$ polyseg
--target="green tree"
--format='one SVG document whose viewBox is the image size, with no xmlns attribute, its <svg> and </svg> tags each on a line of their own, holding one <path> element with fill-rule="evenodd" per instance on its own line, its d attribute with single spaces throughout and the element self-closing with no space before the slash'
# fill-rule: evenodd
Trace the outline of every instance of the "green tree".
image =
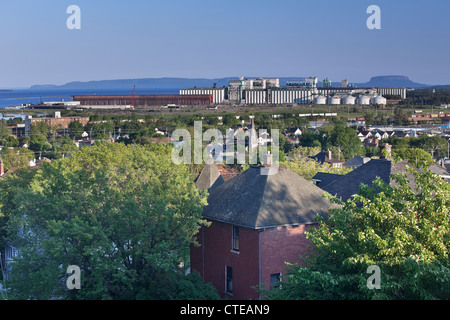
<svg viewBox="0 0 450 320">
<path fill-rule="evenodd" d="M 82 138 L 82 135 L 84 131 L 84 127 L 83 124 L 77 121 L 72 121 L 68 126 L 70 137 L 74 138 L 78 140 Z"/>
<path fill-rule="evenodd" d="M 346 160 L 354 157 L 364 155 L 364 148 L 362 147 L 360 139 L 358 138 L 355 130 L 347 126 L 342 125 L 338 125 L 334 127 L 331 133 L 330 141 L 331 145 L 340 148 Z"/>
<path fill-rule="evenodd" d="M 392 154 L 394 158 L 399 158 L 407 161 L 414 166 L 418 168 L 424 167 L 428 168 L 433 162 L 431 155 L 422 149 L 418 148 L 397 148 L 392 150 Z"/>
<path fill-rule="evenodd" d="M 33 170 L 29 168 L 27 162 L 26 169 L 20 169 L 9 173 L 0 179 L 0 251 L 4 257 L 4 249 L 6 244 L 7 238 L 7 224 L 10 216 L 12 212 L 15 208 L 14 201 L 15 196 L 21 191 L 29 187 L 29 185 L 33 178 L 37 170 Z"/>
<path fill-rule="evenodd" d="M 51 128 L 50 127 L 46 122 L 41 121 L 34 123 L 31 127 L 30 131 L 30 135 L 38 135 L 36 134 L 42 135 L 46 137 L 49 133 Z"/>
<path fill-rule="evenodd" d="M 29 149 L 34 151 L 38 151 L 42 152 L 43 151 L 50 151 L 52 147 L 51 143 L 48 141 L 46 135 L 40 134 L 33 134 L 30 139 Z"/>
<path fill-rule="evenodd" d="M 321 139 L 321 135 L 314 132 L 315 131 L 308 130 L 304 130 L 301 135 L 299 139 L 299 144 L 303 147 L 320 147 L 322 146 Z"/>
<path fill-rule="evenodd" d="M 394 110 L 394 124 L 397 125 L 403 125 L 401 126 L 409 125 L 410 121 L 409 121 L 407 112 L 403 109 L 400 107 L 395 107 Z"/>
<path fill-rule="evenodd" d="M 227 127 L 231 127 L 239 124 L 240 122 L 236 117 L 234 114 L 228 114 L 223 117 L 223 125 Z"/>
<path fill-rule="evenodd" d="M 308 256 L 304 256 L 306 265 L 289 265 L 285 274 L 282 289 L 266 292 L 268 298 L 277 299 L 447 299 L 450 295 L 450 273 L 449 252 L 450 230 L 450 185 L 439 177 L 427 171 L 423 173 L 414 170 L 415 189 L 409 184 L 405 174 L 396 173 L 393 177 L 397 185 L 394 187 L 379 180 L 375 181 L 376 187 L 361 186 L 359 194 L 346 202 L 333 198 L 338 207 L 333 209 L 327 220 L 319 219 L 319 228 L 310 228 L 306 235 L 312 242 L 314 253 Z M 370 274 L 367 273 L 368 267 L 374 265 L 380 267 L 380 289 L 370 289 L 367 285 Z"/>
<path fill-rule="evenodd" d="M 310 157 L 315 155 L 321 151 L 320 147 L 299 147 L 292 150 L 288 155 L 286 161 L 280 161 L 280 165 L 288 168 L 295 172 L 307 180 L 311 181 L 314 176 L 319 172 L 323 172 L 339 174 L 345 174 L 351 171 L 351 169 L 343 168 L 334 168 L 327 164 L 326 163 L 322 164 L 319 163 Z"/>
<path fill-rule="evenodd" d="M 1 157 L 4 163 L 5 169 L 8 169 L 12 167 L 25 168 L 29 167 L 29 162 L 35 158 L 34 152 L 25 148 L 15 148 L 11 149 L 6 148 L 2 149 Z"/>
<path fill-rule="evenodd" d="M 17 147 L 19 145 L 19 141 L 14 137 L 12 136 L 8 136 L 4 141 L 3 143 L 5 147 Z"/>
<path fill-rule="evenodd" d="M 189 247 L 201 224 L 206 224 L 201 215 L 202 209 L 206 202 L 206 194 L 198 192 L 186 165 L 176 165 L 171 162 L 171 147 L 162 145 L 132 146 L 117 144 L 99 144 L 92 147 L 83 147 L 68 158 L 52 162 L 38 171 L 31 182 L 30 187 L 19 190 L 13 200 L 14 206 L 8 224 L 11 240 L 17 239 L 17 230 L 21 231 L 20 255 L 14 262 L 8 287 L 11 294 L 20 299 L 48 299 L 54 297 L 65 299 L 135 299 L 139 297 L 159 297 L 152 292 L 162 289 L 151 286 L 162 274 L 173 273 L 181 276 L 186 271 L 179 264 L 188 265 Z M 65 288 L 66 268 L 70 265 L 77 265 L 81 268 L 82 290 L 69 291 Z"/>
<path fill-rule="evenodd" d="M 423 135 L 416 139 L 417 140 L 416 145 L 420 148 L 426 151 L 431 154 L 433 158 L 441 158 L 447 155 L 447 141 L 446 139 L 436 135 L 435 136 Z"/>
<path fill-rule="evenodd" d="M 4 125 L 3 125 L 4 124 L 0 125 L 0 143 L 3 145 L 5 145 L 6 142 L 11 133 L 11 131 L 7 128 L 6 124 Z"/>
</svg>

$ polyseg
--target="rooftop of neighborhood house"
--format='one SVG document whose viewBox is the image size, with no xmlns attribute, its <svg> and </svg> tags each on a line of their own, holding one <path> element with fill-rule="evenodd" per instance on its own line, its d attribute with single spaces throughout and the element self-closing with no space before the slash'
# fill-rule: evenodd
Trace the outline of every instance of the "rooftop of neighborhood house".
<svg viewBox="0 0 450 320">
<path fill-rule="evenodd" d="M 391 178 L 391 174 L 396 173 L 405 173 L 411 186 L 414 190 L 415 186 L 414 179 L 412 173 L 407 170 L 408 167 L 412 168 L 407 161 L 399 161 L 395 163 L 387 159 L 371 159 L 370 161 L 348 173 L 339 177 L 325 173 L 320 173 L 312 178 L 316 180 L 320 180 L 318 186 L 332 195 L 339 197 L 344 201 L 349 199 L 354 195 L 358 193 L 361 184 L 372 186 L 374 181 L 378 178 L 385 182 L 394 186 L 397 184 Z"/>
<path fill-rule="evenodd" d="M 343 162 L 345 161 L 334 158 L 330 150 L 326 151 L 328 152 L 320 152 L 314 156 L 309 157 L 311 158 L 322 164 L 325 162 L 328 163 L 345 163 Z"/>
<path fill-rule="evenodd" d="M 199 175 L 195 181 L 196 187 L 200 190 L 205 190 L 212 189 L 220 185 L 225 181 L 221 174 L 220 170 L 214 162 L 210 163 L 206 163 Z"/>
<path fill-rule="evenodd" d="M 351 168 L 355 168 L 360 166 L 370 161 L 372 159 L 369 157 L 364 157 L 360 156 L 362 157 L 355 157 L 348 160 L 344 163 L 344 167 Z"/>
<path fill-rule="evenodd" d="M 276 174 L 268 174 L 267 170 L 274 170 L 263 166 L 254 166 L 211 190 L 208 200 L 208 205 L 204 208 L 203 216 L 210 219 L 255 229 L 267 228 L 280 226 L 316 223 L 315 219 L 318 214 L 323 216 L 327 215 L 331 206 L 329 200 L 323 197 L 324 191 L 289 169 L 280 167 Z"/>
</svg>

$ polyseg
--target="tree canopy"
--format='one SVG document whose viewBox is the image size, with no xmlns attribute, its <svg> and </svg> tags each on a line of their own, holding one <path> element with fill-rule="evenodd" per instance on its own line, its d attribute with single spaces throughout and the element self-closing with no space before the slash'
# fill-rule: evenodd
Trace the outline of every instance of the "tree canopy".
<svg viewBox="0 0 450 320">
<path fill-rule="evenodd" d="M 69 158 L 58 160 L 44 166 L 34 174 L 28 187 L 16 188 L 16 195 L 10 200 L 8 229 L 10 233 L 9 242 L 20 243 L 20 254 L 12 265 L 11 277 L 8 283 L 9 291 L 13 297 L 21 299 L 123 299 L 168 298 L 175 299 L 181 296 L 189 296 L 186 292 L 176 292 L 181 287 L 188 289 L 201 286 L 196 298 L 216 297 L 213 289 L 200 283 L 195 276 L 184 277 L 189 260 L 189 248 L 201 224 L 206 224 L 201 215 L 202 209 L 206 202 L 206 194 L 198 192 L 186 165 L 175 165 L 170 160 L 170 147 L 155 144 L 150 146 L 129 146 L 117 143 L 108 145 L 99 144 L 92 147 L 83 147 Z M 69 265 L 78 265 L 81 270 L 81 290 L 68 290 L 65 285 L 66 269 Z M 162 277 L 167 280 L 163 289 Z"/>
<path fill-rule="evenodd" d="M 267 292 L 267 297 L 273 299 L 448 299 L 450 295 L 450 265 L 449 261 L 450 221 L 450 185 L 435 175 L 429 172 L 414 171 L 415 187 L 409 184 L 405 173 L 392 175 L 397 185 L 392 186 L 377 179 L 374 187 L 361 186 L 359 194 L 346 202 L 333 198 L 338 207 L 334 209 L 327 220 L 319 219 L 319 227 L 310 229 L 307 236 L 311 241 L 315 253 L 305 257 L 305 265 L 295 264 L 288 265 L 281 290 L 274 290 Z M 368 286 L 371 274 L 367 272 L 371 266 L 378 266 L 380 278 L 379 289 Z"/>
</svg>

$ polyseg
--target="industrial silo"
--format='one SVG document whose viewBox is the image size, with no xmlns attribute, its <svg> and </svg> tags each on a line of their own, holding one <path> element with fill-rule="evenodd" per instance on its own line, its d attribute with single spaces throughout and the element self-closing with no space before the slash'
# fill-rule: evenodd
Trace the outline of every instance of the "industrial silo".
<svg viewBox="0 0 450 320">
<path fill-rule="evenodd" d="M 315 96 L 314 103 L 315 104 L 326 104 L 327 100 L 328 99 L 324 96 L 320 95 L 316 97 Z"/>
<path fill-rule="evenodd" d="M 385 105 L 386 105 L 386 98 L 385 98 L 381 96 L 376 96 L 372 98 L 371 101 L 372 104 Z"/>
<path fill-rule="evenodd" d="M 370 103 L 370 97 L 368 96 L 363 95 L 359 96 L 356 100 L 357 104 L 364 105 L 369 105 Z"/>
<path fill-rule="evenodd" d="M 341 98 L 337 96 L 329 96 L 327 100 L 327 104 L 334 105 L 341 104 Z"/>
<path fill-rule="evenodd" d="M 346 96 L 341 99 L 341 104 L 347 104 L 345 105 L 351 104 L 355 104 L 356 99 L 357 98 L 350 95 L 348 96 Z"/>
</svg>

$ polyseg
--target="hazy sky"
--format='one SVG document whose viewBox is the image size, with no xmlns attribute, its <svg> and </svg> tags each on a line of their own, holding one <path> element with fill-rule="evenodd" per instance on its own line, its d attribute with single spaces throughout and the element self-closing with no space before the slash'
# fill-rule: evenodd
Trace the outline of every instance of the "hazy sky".
<svg viewBox="0 0 450 320">
<path fill-rule="evenodd" d="M 1 0 L 0 5 L 0 88 L 25 87 L 35 84 L 63 84 L 67 82 L 109 79 L 159 77 L 194 77 L 259 76 L 294 77 L 313 76 L 338 81 L 346 78 L 351 82 L 364 82 L 377 75 L 407 75 L 414 81 L 429 84 L 450 84 L 450 0 L 392 0 L 388 1 L 370 0 L 278 0 L 274 1 L 258 0 L 126 0 Z M 378 5 L 381 10 L 381 30 L 369 30 L 365 24 L 369 16 L 366 12 L 368 5 Z M 66 12 L 69 5 L 78 5 L 81 10 L 81 30 L 69 30 L 65 24 L 69 16 Z"/>
</svg>

